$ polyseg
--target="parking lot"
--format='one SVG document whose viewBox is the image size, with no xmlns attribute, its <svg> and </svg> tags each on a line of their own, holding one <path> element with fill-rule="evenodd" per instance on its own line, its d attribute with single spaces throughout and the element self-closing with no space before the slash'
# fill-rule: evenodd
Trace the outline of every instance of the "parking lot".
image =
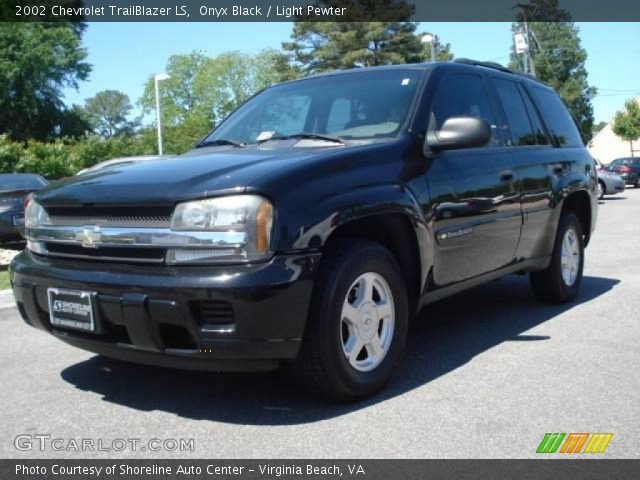
<svg viewBox="0 0 640 480">
<path fill-rule="evenodd" d="M 640 329 L 638 325 L 640 306 L 640 189 L 630 189 L 601 203 L 597 230 L 586 254 L 585 277 L 577 303 L 565 306 L 538 305 L 524 276 L 511 276 L 426 307 L 412 328 L 405 361 L 388 387 L 376 397 L 361 403 L 342 405 L 322 403 L 304 395 L 284 371 L 265 374 L 221 374 L 167 370 L 110 361 L 73 348 L 23 324 L 15 308 L 0 309 L 0 385 L 2 400 L 0 458 L 120 457 L 267 458 L 509 458 L 532 457 L 545 432 L 613 432 L 613 437 L 603 457 L 638 457 L 640 441 Z M 80 438 L 111 439 L 194 438 L 193 452 L 132 452 L 18 451 L 13 439 L 20 434 L 45 434 L 64 439 Z"/>
</svg>

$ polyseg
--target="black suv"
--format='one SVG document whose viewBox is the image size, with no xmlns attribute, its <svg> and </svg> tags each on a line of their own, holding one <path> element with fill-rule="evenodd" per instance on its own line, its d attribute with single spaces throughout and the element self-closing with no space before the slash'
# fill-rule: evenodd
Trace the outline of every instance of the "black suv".
<svg viewBox="0 0 640 480">
<path fill-rule="evenodd" d="M 577 295 L 581 282 L 585 250 L 595 224 L 597 175 L 571 115 L 552 89 L 535 80 L 488 64 L 467 61 L 351 70 L 298 80 L 270 87 L 244 103 L 191 152 L 181 156 L 105 168 L 50 185 L 33 196 L 26 211 L 27 248 L 11 264 L 11 278 L 20 313 L 27 323 L 80 348 L 120 359 L 163 366 L 212 370 L 270 370 L 287 363 L 310 390 L 335 399 L 348 400 L 373 394 L 389 379 L 405 348 L 409 321 L 423 305 L 507 274 L 529 272 L 535 296 L 546 302 L 569 302 Z"/>
</svg>

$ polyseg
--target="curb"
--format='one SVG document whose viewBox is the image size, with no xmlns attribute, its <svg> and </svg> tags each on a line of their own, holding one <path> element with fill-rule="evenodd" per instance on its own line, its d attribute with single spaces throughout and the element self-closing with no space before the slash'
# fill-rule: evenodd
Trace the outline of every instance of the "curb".
<svg viewBox="0 0 640 480">
<path fill-rule="evenodd" d="M 0 310 L 8 309 L 11 308 L 15 308 L 16 304 L 12 289 L 5 290 L 0 290 Z"/>
</svg>

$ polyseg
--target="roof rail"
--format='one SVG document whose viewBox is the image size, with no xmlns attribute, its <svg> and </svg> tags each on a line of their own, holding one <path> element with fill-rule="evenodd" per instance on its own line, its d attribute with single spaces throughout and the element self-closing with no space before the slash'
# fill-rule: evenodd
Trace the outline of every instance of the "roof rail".
<svg viewBox="0 0 640 480">
<path fill-rule="evenodd" d="M 457 58 L 453 60 L 453 63 L 458 63 L 462 64 L 480 66 L 494 69 L 509 73 L 514 73 L 513 71 L 495 62 L 485 61 L 480 61 L 471 59 L 463 58 Z"/>
<path fill-rule="evenodd" d="M 499 64 L 495 62 L 486 62 L 463 58 L 456 58 L 451 62 L 468 65 L 480 66 L 497 70 L 515 75 L 529 79 L 543 85 L 547 85 L 547 83 L 534 76 L 530 74 L 512 70 Z"/>
</svg>

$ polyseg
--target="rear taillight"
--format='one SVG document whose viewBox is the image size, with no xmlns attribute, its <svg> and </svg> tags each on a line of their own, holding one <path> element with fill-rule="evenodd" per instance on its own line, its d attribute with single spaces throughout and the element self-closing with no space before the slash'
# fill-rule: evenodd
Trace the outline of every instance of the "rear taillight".
<svg viewBox="0 0 640 480">
<path fill-rule="evenodd" d="M 628 173 L 632 171 L 633 170 L 629 167 L 627 166 L 623 166 L 621 167 L 620 167 L 616 170 L 620 173 Z"/>
<path fill-rule="evenodd" d="M 23 201 L 23 206 L 26 211 L 26 209 L 27 207 L 32 198 L 33 194 L 31 193 L 26 196 L 25 197 Z"/>
</svg>

